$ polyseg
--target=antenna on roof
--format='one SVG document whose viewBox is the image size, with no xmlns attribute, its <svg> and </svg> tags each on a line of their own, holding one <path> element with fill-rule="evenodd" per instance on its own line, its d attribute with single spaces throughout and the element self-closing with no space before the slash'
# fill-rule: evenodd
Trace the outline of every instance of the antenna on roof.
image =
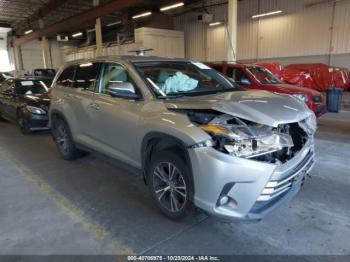
<svg viewBox="0 0 350 262">
<path fill-rule="evenodd" d="M 145 56 L 147 51 L 152 51 L 155 49 L 147 48 L 141 48 L 134 50 L 128 52 L 132 53 L 136 53 L 137 56 Z"/>
</svg>

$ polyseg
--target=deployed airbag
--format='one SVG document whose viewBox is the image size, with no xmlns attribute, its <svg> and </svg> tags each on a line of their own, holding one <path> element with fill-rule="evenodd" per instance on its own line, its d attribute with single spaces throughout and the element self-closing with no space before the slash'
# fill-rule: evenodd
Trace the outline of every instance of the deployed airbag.
<svg viewBox="0 0 350 262">
<path fill-rule="evenodd" d="M 176 72 L 175 76 L 170 77 L 166 80 L 164 85 L 162 89 L 166 94 L 184 92 L 194 90 L 198 85 L 198 81 L 189 77 L 181 72 Z"/>
</svg>

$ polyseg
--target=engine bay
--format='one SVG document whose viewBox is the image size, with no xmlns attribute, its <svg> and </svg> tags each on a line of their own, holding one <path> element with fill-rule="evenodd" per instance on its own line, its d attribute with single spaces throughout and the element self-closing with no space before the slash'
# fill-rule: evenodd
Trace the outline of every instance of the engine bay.
<svg viewBox="0 0 350 262">
<path fill-rule="evenodd" d="M 238 157 L 276 164 L 282 164 L 293 158 L 304 146 L 310 137 L 307 129 L 305 123 L 293 123 L 280 125 L 277 127 L 272 127 L 252 122 L 230 115 L 213 110 L 185 110 L 191 122 L 199 127 L 210 135 L 212 139 L 214 148 L 223 153 Z"/>
</svg>

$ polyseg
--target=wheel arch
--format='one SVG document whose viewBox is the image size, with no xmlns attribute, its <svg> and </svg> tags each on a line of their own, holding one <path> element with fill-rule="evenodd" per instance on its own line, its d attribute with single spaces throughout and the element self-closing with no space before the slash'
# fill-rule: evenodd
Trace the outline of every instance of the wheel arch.
<svg viewBox="0 0 350 262">
<path fill-rule="evenodd" d="M 55 120 L 60 119 L 66 122 L 69 127 L 69 121 L 68 123 L 66 116 L 65 118 L 64 114 L 57 110 L 52 110 L 49 115 L 50 121 L 49 126 L 50 124 L 51 129 L 52 137 L 55 141 L 55 137 L 53 133 L 54 131 L 53 124 Z"/>
<path fill-rule="evenodd" d="M 152 154 L 155 152 L 165 150 L 172 150 L 178 154 L 180 158 L 184 161 L 188 169 L 190 184 L 190 200 L 193 200 L 194 192 L 194 187 L 193 172 L 191 162 L 187 148 L 187 145 L 180 139 L 170 135 L 164 133 L 158 132 L 149 132 L 143 139 L 141 146 L 141 152 L 142 170 L 145 183 L 147 184 L 147 173 L 148 165 L 151 159 Z"/>
</svg>

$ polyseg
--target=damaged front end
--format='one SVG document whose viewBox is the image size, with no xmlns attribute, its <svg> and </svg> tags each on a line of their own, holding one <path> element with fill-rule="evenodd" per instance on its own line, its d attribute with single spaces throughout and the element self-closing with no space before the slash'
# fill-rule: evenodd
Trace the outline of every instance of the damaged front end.
<svg viewBox="0 0 350 262">
<path fill-rule="evenodd" d="M 306 119 L 297 123 L 281 124 L 277 127 L 273 127 L 253 122 L 213 110 L 187 110 L 186 112 L 191 122 L 195 124 L 211 136 L 212 140 L 192 146 L 197 147 L 211 146 L 221 152 L 232 156 L 270 163 L 279 165 L 284 163 L 291 159 L 302 149 L 309 139 L 313 137 L 317 127 L 316 120 L 313 115 Z"/>
</svg>

